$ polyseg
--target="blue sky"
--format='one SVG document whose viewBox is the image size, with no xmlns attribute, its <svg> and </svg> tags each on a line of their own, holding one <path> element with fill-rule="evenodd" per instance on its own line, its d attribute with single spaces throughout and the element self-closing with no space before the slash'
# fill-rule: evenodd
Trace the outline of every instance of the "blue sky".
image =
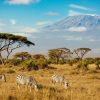
<svg viewBox="0 0 100 100">
<path fill-rule="evenodd" d="M 42 52 L 46 51 L 51 48 L 61 47 L 76 48 L 82 46 L 86 47 L 91 46 L 89 47 L 95 49 L 95 52 L 98 52 L 100 49 L 99 45 L 95 40 L 93 44 L 95 45 L 91 45 L 91 43 L 87 41 L 83 42 L 85 41 L 79 42 L 81 41 L 80 37 L 81 38 L 83 37 L 75 36 L 76 37 L 68 35 L 67 38 L 70 38 L 75 40 L 70 40 L 71 39 L 64 41 L 63 37 L 62 39 L 58 39 L 57 36 L 58 35 L 58 37 L 61 37 L 61 35 L 65 35 L 67 34 L 57 34 L 56 32 L 56 36 L 52 34 L 48 33 L 49 34 L 38 33 L 38 30 L 43 27 L 47 25 L 51 24 L 60 20 L 67 17 L 68 16 L 72 16 L 86 14 L 96 15 L 100 15 L 100 0 L 0 0 L 0 32 L 10 32 L 15 33 L 20 32 L 19 36 L 20 35 L 24 35 L 26 36 L 35 42 L 36 46 L 34 48 L 35 52 Z M 77 41 L 79 38 L 80 40 L 80 41 Z M 29 34 L 24 34 L 24 33 L 28 33 Z M 76 38 L 76 40 L 73 38 L 77 37 Z M 47 41 L 49 42 L 44 42 Z M 30 52 L 32 51 L 31 49 Z M 74 41 L 74 43 L 72 42 Z M 59 46 L 58 44 L 59 42 Z M 26 50 L 28 50 L 27 48 Z M 65 43 L 67 44 L 64 44 Z"/>
<path fill-rule="evenodd" d="M 17 30 L 22 31 L 27 31 L 29 30 L 35 32 L 33 31 L 37 31 L 36 28 L 49 24 L 50 24 L 64 18 L 64 17 L 79 14 L 95 14 L 100 15 L 99 8 L 100 10 L 100 0 L 0 0 L 0 30 L 3 31 L 11 31 L 16 32 Z M 26 30 L 23 30 L 23 28 L 26 28 Z"/>
</svg>

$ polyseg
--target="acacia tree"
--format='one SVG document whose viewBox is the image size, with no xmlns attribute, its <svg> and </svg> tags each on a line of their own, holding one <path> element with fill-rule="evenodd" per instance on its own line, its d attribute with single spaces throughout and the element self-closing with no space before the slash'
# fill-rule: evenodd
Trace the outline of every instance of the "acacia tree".
<svg viewBox="0 0 100 100">
<path fill-rule="evenodd" d="M 58 49 L 53 49 L 49 50 L 48 55 L 49 55 L 49 59 L 51 59 L 56 60 L 56 64 L 58 64 L 60 60 L 64 63 L 65 58 L 67 58 L 71 53 L 69 49 L 67 48 L 56 48 Z"/>
<path fill-rule="evenodd" d="M 92 50 L 89 48 L 78 48 L 74 50 L 74 51 L 78 58 L 82 60 L 85 55 L 90 51 Z"/>
<path fill-rule="evenodd" d="M 6 64 L 5 63 L 8 59 L 11 53 L 16 49 L 22 47 L 26 45 L 27 46 L 36 45 L 30 41 L 25 37 L 17 35 L 15 35 L 7 33 L 0 33 L 0 60 L 2 64 Z M 5 58 L 7 59 L 3 60 L 3 58 L 2 54 L 5 53 L 6 51 L 6 55 L 7 54 Z"/>
<path fill-rule="evenodd" d="M 28 52 L 19 52 L 15 54 L 14 57 L 14 58 L 21 59 L 21 61 L 28 59 L 32 58 L 31 57 L 31 53 L 30 55 Z"/>
<path fill-rule="evenodd" d="M 33 54 L 33 59 L 45 59 L 45 56 L 41 54 L 35 54 L 34 56 Z"/>
<path fill-rule="evenodd" d="M 84 68 L 82 69 L 86 71 L 87 69 L 88 71 L 88 63 L 86 61 L 82 61 L 84 56 L 90 51 L 92 50 L 89 48 L 77 48 L 79 49 L 75 49 L 74 51 L 77 56 L 80 60 L 79 64 L 78 64 L 77 68 Z"/>
</svg>

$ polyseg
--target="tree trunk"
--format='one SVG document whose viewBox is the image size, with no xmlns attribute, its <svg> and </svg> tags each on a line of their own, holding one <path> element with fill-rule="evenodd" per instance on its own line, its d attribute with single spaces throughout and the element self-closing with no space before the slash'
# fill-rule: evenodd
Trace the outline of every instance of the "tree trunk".
<svg viewBox="0 0 100 100">
<path fill-rule="evenodd" d="M 56 59 L 56 64 L 60 63 L 59 62 L 59 58 Z"/>
<path fill-rule="evenodd" d="M 4 61 L 0 52 L 0 58 L 1 64 L 4 64 Z"/>
</svg>

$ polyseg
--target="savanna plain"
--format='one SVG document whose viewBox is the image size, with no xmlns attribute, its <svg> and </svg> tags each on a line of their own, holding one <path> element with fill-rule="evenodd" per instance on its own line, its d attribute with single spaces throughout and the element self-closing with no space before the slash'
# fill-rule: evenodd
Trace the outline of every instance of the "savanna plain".
<svg viewBox="0 0 100 100">
<path fill-rule="evenodd" d="M 75 70 L 75 65 L 73 66 L 68 65 L 70 64 L 62 64 L 64 65 L 56 64 L 50 64 L 48 69 L 42 69 L 35 71 L 34 70 L 30 71 L 23 71 L 19 68 L 21 67 L 14 67 L 14 66 L 10 68 L 2 66 L 0 66 L 0 73 L 5 73 L 7 80 L 6 82 L 0 81 L 0 100 L 100 100 L 100 73 L 99 69 L 98 71 L 95 70 L 95 66 L 94 64 L 90 64 L 89 67 L 90 70 L 86 72 L 80 71 L 80 74 L 78 70 Z M 16 76 L 19 74 L 30 75 L 34 77 L 37 81 L 39 85 L 39 90 L 37 91 L 36 92 L 33 88 L 31 93 L 25 86 L 21 86 L 19 90 L 16 84 Z M 57 84 L 54 86 L 53 86 L 51 81 L 51 77 L 53 74 L 64 75 L 67 80 L 68 80 L 69 84 L 69 85 L 68 89 L 64 89 L 64 87 L 58 84 Z"/>
</svg>

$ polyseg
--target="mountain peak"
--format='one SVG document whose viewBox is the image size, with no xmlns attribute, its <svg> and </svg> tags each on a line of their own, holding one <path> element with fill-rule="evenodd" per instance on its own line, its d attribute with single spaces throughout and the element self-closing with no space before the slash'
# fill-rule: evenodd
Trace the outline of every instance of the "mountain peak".
<svg viewBox="0 0 100 100">
<path fill-rule="evenodd" d="M 45 27 L 46 30 L 66 30 L 73 27 L 84 27 L 88 29 L 86 30 L 90 30 L 95 29 L 99 27 L 100 27 L 100 16 L 94 15 L 80 15 L 76 16 L 69 16 L 60 21 L 57 22 L 51 25 Z"/>
</svg>

